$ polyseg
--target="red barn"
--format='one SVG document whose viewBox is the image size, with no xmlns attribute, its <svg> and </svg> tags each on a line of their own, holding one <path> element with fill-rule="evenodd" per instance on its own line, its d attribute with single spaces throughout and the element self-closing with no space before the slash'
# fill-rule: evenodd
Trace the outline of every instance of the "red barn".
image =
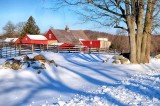
<svg viewBox="0 0 160 106">
<path fill-rule="evenodd" d="M 52 32 L 50 28 L 49 30 L 46 34 L 46 38 L 49 40 L 57 40 L 57 39 L 53 33 Z"/>
<path fill-rule="evenodd" d="M 85 32 L 86 31 L 80 30 L 69 30 L 69 28 L 70 27 L 66 26 L 65 30 L 53 29 L 49 29 L 45 36 L 46 36 L 46 37 L 48 40 L 48 42 L 52 42 L 47 44 L 51 45 L 58 42 L 59 43 L 63 43 L 76 45 L 80 45 L 84 46 L 88 48 L 109 48 L 109 47 L 111 43 L 112 42 L 109 42 L 107 38 L 98 38 L 98 40 L 95 36 L 95 39 L 91 39 L 91 37 L 89 40 L 89 38 Z"/>
<path fill-rule="evenodd" d="M 56 41 L 60 43 L 65 43 L 69 44 L 78 45 L 80 44 L 79 39 L 84 39 L 88 40 L 89 39 L 84 32 L 85 31 L 79 30 L 68 30 L 70 29 L 66 26 L 65 30 L 53 29 L 49 29 L 47 33 L 46 34 L 46 38 L 50 41 Z"/>
<path fill-rule="evenodd" d="M 22 39 L 22 43 L 27 44 L 48 44 L 48 41 L 46 37 L 42 35 L 28 35 L 28 34 Z"/>
<path fill-rule="evenodd" d="M 46 38 L 48 39 L 48 43 L 49 45 L 55 43 L 59 42 L 58 41 L 57 39 L 50 29 L 49 30 L 46 34 Z"/>
</svg>

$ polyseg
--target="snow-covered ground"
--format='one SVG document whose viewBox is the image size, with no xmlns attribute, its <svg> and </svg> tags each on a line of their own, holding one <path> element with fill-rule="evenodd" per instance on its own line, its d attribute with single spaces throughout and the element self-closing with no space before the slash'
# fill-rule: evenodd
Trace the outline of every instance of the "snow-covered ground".
<svg viewBox="0 0 160 106">
<path fill-rule="evenodd" d="M 30 67 L 30 68 L 23 67 L 23 69 L 17 71 L 9 69 L 5 69 L 0 65 L 0 106 L 112 106 L 116 105 L 121 106 L 129 105 L 134 106 L 160 106 L 160 60 L 156 59 L 151 59 L 151 62 L 148 64 L 142 64 L 138 65 L 132 64 L 112 64 L 112 56 L 105 54 L 93 54 L 63 53 L 41 52 L 48 60 L 55 60 L 59 67 L 56 67 L 52 64 L 45 63 L 46 69 L 41 70 L 41 74 L 37 74 L 38 70 L 36 70 Z M 110 58 L 109 62 L 102 63 L 102 60 Z M 4 63 L 5 59 L 1 59 L 0 64 Z M 31 58 L 37 54 L 32 54 L 28 56 Z"/>
</svg>

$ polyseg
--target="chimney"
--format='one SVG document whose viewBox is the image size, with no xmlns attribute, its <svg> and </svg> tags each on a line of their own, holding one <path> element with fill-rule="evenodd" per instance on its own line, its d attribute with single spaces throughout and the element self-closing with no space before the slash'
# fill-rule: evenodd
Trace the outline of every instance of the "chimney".
<svg viewBox="0 0 160 106">
<path fill-rule="evenodd" d="M 70 32 L 68 25 L 67 24 L 65 30 L 68 32 Z"/>
</svg>

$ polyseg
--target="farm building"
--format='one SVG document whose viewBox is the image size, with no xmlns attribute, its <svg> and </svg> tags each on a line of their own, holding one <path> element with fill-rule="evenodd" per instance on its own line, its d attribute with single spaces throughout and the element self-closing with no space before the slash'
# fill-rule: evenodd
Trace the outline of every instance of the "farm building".
<svg viewBox="0 0 160 106">
<path fill-rule="evenodd" d="M 53 40 L 61 43 L 65 43 L 70 44 L 79 45 L 80 44 L 79 39 L 84 39 L 89 40 L 89 39 L 86 35 L 83 30 L 68 30 L 70 29 L 66 26 L 65 30 L 50 29 L 49 30 L 46 34 L 46 38 L 49 40 Z"/>
<path fill-rule="evenodd" d="M 105 48 L 106 49 L 110 47 L 111 43 L 110 40 L 109 42 L 107 38 L 99 38 L 96 40 L 86 40 L 80 39 L 81 44 L 87 47 L 92 48 Z"/>
<path fill-rule="evenodd" d="M 100 41 L 100 48 L 109 48 L 111 44 L 110 40 L 109 42 L 107 38 L 98 38 L 96 39 Z"/>
<path fill-rule="evenodd" d="M 18 38 L 7 38 L 3 41 L 6 43 L 13 43 L 17 44 L 20 43 L 20 39 Z"/>
<path fill-rule="evenodd" d="M 48 40 L 45 36 L 41 35 L 32 35 L 26 34 L 28 35 L 24 36 L 23 40 L 22 38 L 22 43 L 25 44 L 43 44 L 47 45 L 48 44 Z"/>
<path fill-rule="evenodd" d="M 68 26 L 66 26 L 65 30 L 49 29 L 49 31 L 45 34 L 47 35 L 45 35 L 48 40 L 52 42 L 53 43 L 48 43 L 50 44 L 48 45 L 53 44 L 57 42 L 60 43 L 71 44 L 76 45 L 80 45 L 92 48 L 109 48 L 109 47 L 111 43 L 107 38 L 99 38 L 91 41 L 88 37 L 84 32 L 83 30 L 69 30 Z"/>
</svg>

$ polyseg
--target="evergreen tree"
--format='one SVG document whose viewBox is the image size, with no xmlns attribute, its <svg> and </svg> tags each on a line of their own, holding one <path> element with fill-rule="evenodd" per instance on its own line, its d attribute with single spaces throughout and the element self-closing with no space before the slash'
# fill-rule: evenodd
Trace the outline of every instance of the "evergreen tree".
<svg viewBox="0 0 160 106">
<path fill-rule="evenodd" d="M 27 22 L 23 28 L 21 34 L 20 38 L 24 38 L 22 37 L 26 34 L 39 34 L 40 32 L 40 30 L 38 26 L 37 26 L 35 21 L 33 17 L 31 16 L 30 16 Z"/>
</svg>

